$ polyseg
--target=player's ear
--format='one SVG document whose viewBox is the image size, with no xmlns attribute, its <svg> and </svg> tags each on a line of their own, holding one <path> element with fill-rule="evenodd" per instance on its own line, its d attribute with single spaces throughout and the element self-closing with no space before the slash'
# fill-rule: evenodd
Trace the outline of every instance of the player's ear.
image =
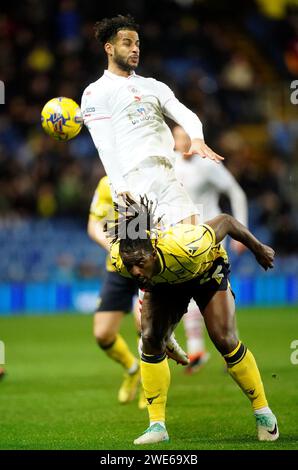
<svg viewBox="0 0 298 470">
<path fill-rule="evenodd" d="M 104 49 L 105 51 L 109 56 L 113 55 L 114 49 L 114 47 L 112 43 L 108 42 L 106 44 L 105 42 Z"/>
</svg>

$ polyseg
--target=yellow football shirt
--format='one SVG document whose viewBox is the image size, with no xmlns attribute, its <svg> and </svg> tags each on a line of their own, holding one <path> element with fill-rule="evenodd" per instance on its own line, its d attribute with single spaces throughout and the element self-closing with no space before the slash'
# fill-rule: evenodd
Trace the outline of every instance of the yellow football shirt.
<svg viewBox="0 0 298 470">
<path fill-rule="evenodd" d="M 226 251 L 221 245 L 216 243 L 216 239 L 214 231 L 211 227 L 206 224 L 196 226 L 185 224 L 177 224 L 164 231 L 156 230 L 157 246 L 157 251 L 161 267 L 161 271 L 151 279 L 152 284 L 164 283 L 175 284 L 185 282 L 203 274 L 209 270 L 217 258 L 221 257 L 228 263 L 228 257 Z M 131 277 L 125 267 L 119 254 L 119 241 L 112 244 L 111 253 L 111 258 L 112 264 L 119 273 L 127 277 Z"/>
<path fill-rule="evenodd" d="M 113 206 L 112 196 L 111 191 L 109 184 L 108 177 L 104 176 L 99 182 L 93 196 L 89 212 L 89 217 L 94 219 L 97 221 L 103 221 L 103 219 L 107 219 L 112 220 L 115 218 L 115 212 Z M 109 254 L 106 259 L 106 269 L 109 271 L 115 271 L 115 269 L 112 265 L 111 260 Z"/>
</svg>

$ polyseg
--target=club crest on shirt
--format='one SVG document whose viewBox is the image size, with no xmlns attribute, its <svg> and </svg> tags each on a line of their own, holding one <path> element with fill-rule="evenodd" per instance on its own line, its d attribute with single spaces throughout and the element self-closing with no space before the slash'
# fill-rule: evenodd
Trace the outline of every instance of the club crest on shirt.
<svg viewBox="0 0 298 470">
<path fill-rule="evenodd" d="M 140 90 L 139 90 L 134 86 L 130 85 L 129 87 L 128 85 L 128 89 L 134 96 L 134 100 L 137 101 L 141 101 L 141 94 Z"/>
<path fill-rule="evenodd" d="M 141 94 L 140 90 L 138 90 L 135 86 L 131 85 L 130 86 L 129 84 L 128 89 L 132 94 L 136 95 L 141 96 Z"/>
</svg>

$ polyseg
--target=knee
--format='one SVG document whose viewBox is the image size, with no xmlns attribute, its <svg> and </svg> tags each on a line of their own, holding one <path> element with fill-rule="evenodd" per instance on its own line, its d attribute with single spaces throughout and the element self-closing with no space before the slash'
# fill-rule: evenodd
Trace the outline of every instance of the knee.
<svg viewBox="0 0 298 470">
<path fill-rule="evenodd" d="M 110 331 L 109 329 L 102 325 L 95 324 L 94 327 L 93 331 L 94 337 L 97 343 L 100 347 L 105 347 L 111 344 L 115 341 L 116 337 L 115 333 Z"/>
<path fill-rule="evenodd" d="M 223 330 L 217 333 L 212 339 L 215 346 L 222 355 L 228 354 L 233 351 L 236 347 L 239 341 L 237 336 L 235 332 L 233 331 L 227 330 Z"/>
<path fill-rule="evenodd" d="M 161 354 L 165 351 L 166 343 L 165 338 L 162 336 L 157 334 L 150 330 L 151 331 L 147 330 L 143 332 L 142 333 L 142 351 L 146 354 Z"/>
</svg>

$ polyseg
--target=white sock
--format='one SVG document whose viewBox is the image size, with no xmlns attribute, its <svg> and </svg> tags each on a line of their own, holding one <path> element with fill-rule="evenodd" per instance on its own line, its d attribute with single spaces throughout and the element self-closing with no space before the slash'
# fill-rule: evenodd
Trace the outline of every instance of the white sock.
<svg viewBox="0 0 298 470">
<path fill-rule="evenodd" d="M 196 354 L 203 353 L 205 349 L 205 344 L 203 332 L 204 321 L 199 309 L 193 299 L 192 299 L 189 305 L 187 313 L 183 317 L 183 322 L 186 336 L 187 344 L 187 350 L 188 354 L 192 355 Z"/>
<path fill-rule="evenodd" d="M 187 340 L 187 351 L 189 355 L 202 354 L 205 352 L 205 343 L 203 339 L 201 338 L 191 338 Z"/>
<path fill-rule="evenodd" d="M 161 426 L 165 428 L 165 423 L 162 421 L 150 421 L 150 426 L 152 426 L 152 425 L 157 423 L 161 425 Z"/>
<path fill-rule="evenodd" d="M 254 409 L 254 413 L 255 415 L 266 414 L 273 414 L 270 408 L 268 407 L 262 407 L 262 408 L 255 410 Z"/>
<path fill-rule="evenodd" d="M 131 375 L 135 373 L 138 369 L 139 367 L 139 363 L 137 362 L 135 362 L 127 371 L 128 374 Z"/>
</svg>

